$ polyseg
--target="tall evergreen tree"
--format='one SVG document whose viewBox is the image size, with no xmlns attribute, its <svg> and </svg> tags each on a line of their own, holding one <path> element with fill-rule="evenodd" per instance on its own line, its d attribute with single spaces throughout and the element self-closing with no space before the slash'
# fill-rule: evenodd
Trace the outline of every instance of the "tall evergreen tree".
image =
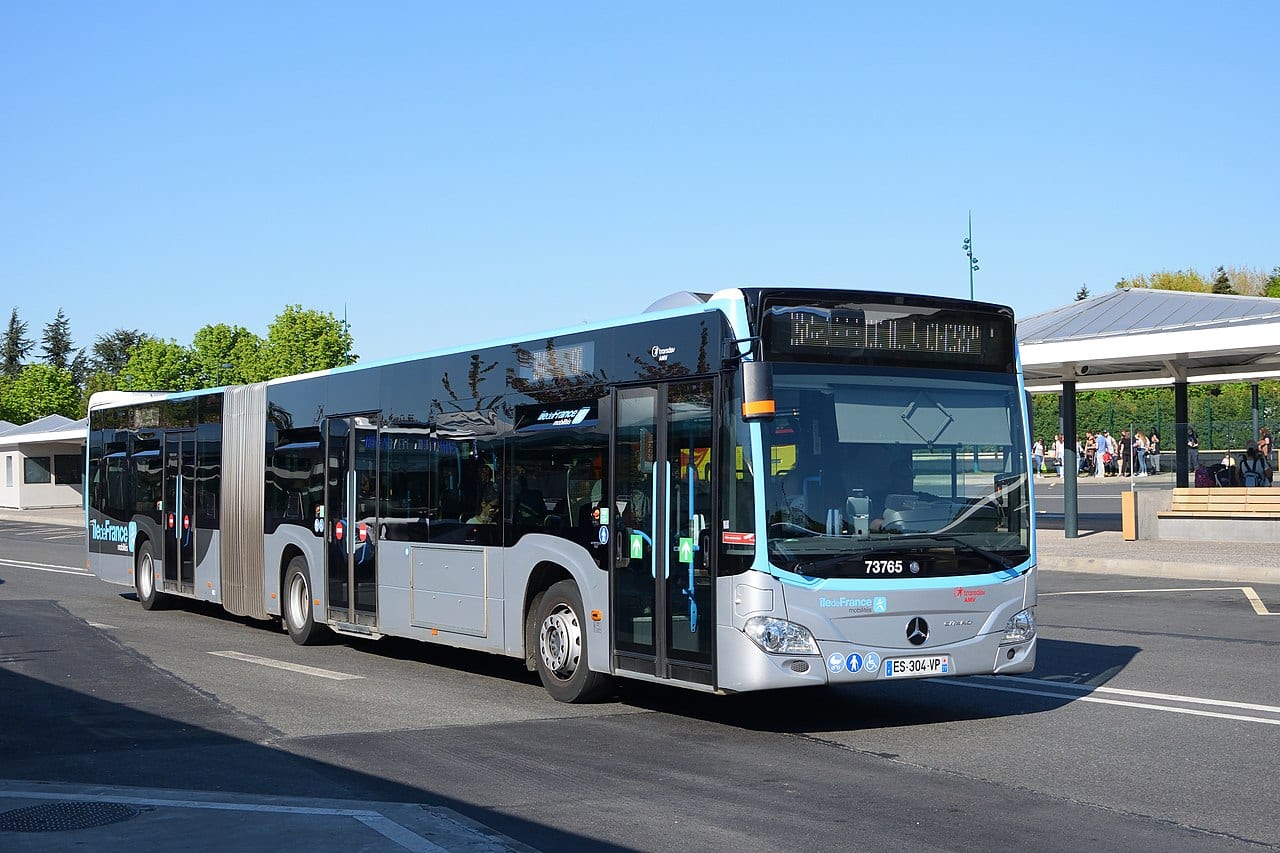
<svg viewBox="0 0 1280 853">
<path fill-rule="evenodd" d="M 15 306 L 12 311 L 8 327 L 5 334 L 3 345 L 3 364 L 1 368 L 4 375 L 12 379 L 17 377 L 21 371 L 23 362 L 31 350 L 33 343 L 26 335 L 27 329 L 27 324 L 19 319 L 18 311 Z"/>
<path fill-rule="evenodd" d="M 68 369 L 72 376 L 74 382 L 77 387 L 83 387 L 90 373 L 90 367 L 85 348 L 81 347 L 72 358 Z"/>
<path fill-rule="evenodd" d="M 114 331 L 100 335 L 95 340 L 89 365 L 92 371 L 113 374 L 118 374 L 128 362 L 132 351 L 149 336 L 137 330 L 115 329 Z"/>
<path fill-rule="evenodd" d="M 1216 294 L 1234 294 L 1235 292 L 1231 285 L 1230 277 L 1226 272 L 1224 267 L 1220 265 L 1215 271 L 1212 288 L 1212 292 Z"/>
<path fill-rule="evenodd" d="M 42 339 L 41 351 L 44 362 L 59 369 L 69 369 L 72 352 L 74 348 L 70 333 L 69 320 L 60 306 L 54 320 L 44 327 Z"/>
<path fill-rule="evenodd" d="M 1082 284 L 1075 297 L 1075 301 L 1083 301 L 1089 298 L 1090 292 L 1087 284 Z"/>
</svg>

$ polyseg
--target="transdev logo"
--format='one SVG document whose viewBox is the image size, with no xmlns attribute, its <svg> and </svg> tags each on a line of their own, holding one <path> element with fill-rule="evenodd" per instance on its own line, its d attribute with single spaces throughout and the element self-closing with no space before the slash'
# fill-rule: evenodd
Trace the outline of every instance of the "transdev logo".
<svg viewBox="0 0 1280 853">
<path fill-rule="evenodd" d="M 137 536 L 138 527 L 136 522 L 130 522 L 127 526 L 108 523 L 100 523 L 96 520 L 90 520 L 89 537 L 96 541 L 117 542 L 118 550 L 132 552 Z"/>
</svg>

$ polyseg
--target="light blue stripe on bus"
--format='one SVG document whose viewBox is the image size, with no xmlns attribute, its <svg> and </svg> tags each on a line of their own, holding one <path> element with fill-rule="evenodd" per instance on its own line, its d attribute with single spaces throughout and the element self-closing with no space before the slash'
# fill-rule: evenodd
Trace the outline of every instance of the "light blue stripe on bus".
<svg viewBox="0 0 1280 853">
<path fill-rule="evenodd" d="M 926 578 L 814 578 L 774 568 L 769 572 L 783 584 L 811 590 L 849 591 L 882 588 L 919 589 L 934 589 L 954 587 L 958 584 L 973 585 L 1004 583 L 1021 577 L 1034 565 L 1029 559 L 1015 567 L 983 575 L 967 575 Z"/>
</svg>

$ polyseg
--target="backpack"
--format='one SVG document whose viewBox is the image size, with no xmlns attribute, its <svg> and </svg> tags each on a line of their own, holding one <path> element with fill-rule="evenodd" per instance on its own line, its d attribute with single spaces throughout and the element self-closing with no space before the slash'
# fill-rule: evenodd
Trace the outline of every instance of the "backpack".
<svg viewBox="0 0 1280 853">
<path fill-rule="evenodd" d="M 1220 487 L 1229 487 L 1233 485 L 1233 481 L 1231 466 L 1217 463 L 1210 467 L 1209 471 L 1213 481 L 1212 485 Z"/>
<path fill-rule="evenodd" d="M 1245 455 L 1240 462 L 1240 470 L 1245 487 L 1269 487 L 1271 482 L 1267 479 L 1266 472 L 1267 465 L 1261 456 L 1251 459 Z"/>
<path fill-rule="evenodd" d="M 1201 465 L 1195 469 L 1195 475 L 1194 484 L 1196 488 L 1209 488 L 1214 485 L 1214 481 L 1209 471 L 1205 466 Z"/>
</svg>

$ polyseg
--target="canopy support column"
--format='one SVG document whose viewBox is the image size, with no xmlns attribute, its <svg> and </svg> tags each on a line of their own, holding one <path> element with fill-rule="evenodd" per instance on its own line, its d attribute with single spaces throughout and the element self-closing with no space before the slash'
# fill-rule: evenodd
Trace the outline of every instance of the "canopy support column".
<svg viewBox="0 0 1280 853">
<path fill-rule="evenodd" d="M 1189 416 L 1188 395 L 1188 382 L 1183 379 L 1174 383 L 1175 399 L 1175 439 L 1176 461 L 1175 486 L 1179 488 L 1186 488 L 1189 484 L 1189 458 L 1187 442 Z"/>
<path fill-rule="evenodd" d="M 1064 438 L 1063 489 L 1064 513 L 1064 534 L 1066 539 L 1078 538 L 1077 474 L 1079 469 L 1079 462 L 1076 451 L 1077 442 L 1076 385 L 1075 380 L 1065 380 L 1062 384 L 1060 402 L 1061 432 Z"/>
<path fill-rule="evenodd" d="M 1251 385 L 1252 423 L 1252 437 L 1256 442 L 1259 437 L 1260 406 L 1259 391 L 1259 385 L 1255 380 Z"/>
</svg>

